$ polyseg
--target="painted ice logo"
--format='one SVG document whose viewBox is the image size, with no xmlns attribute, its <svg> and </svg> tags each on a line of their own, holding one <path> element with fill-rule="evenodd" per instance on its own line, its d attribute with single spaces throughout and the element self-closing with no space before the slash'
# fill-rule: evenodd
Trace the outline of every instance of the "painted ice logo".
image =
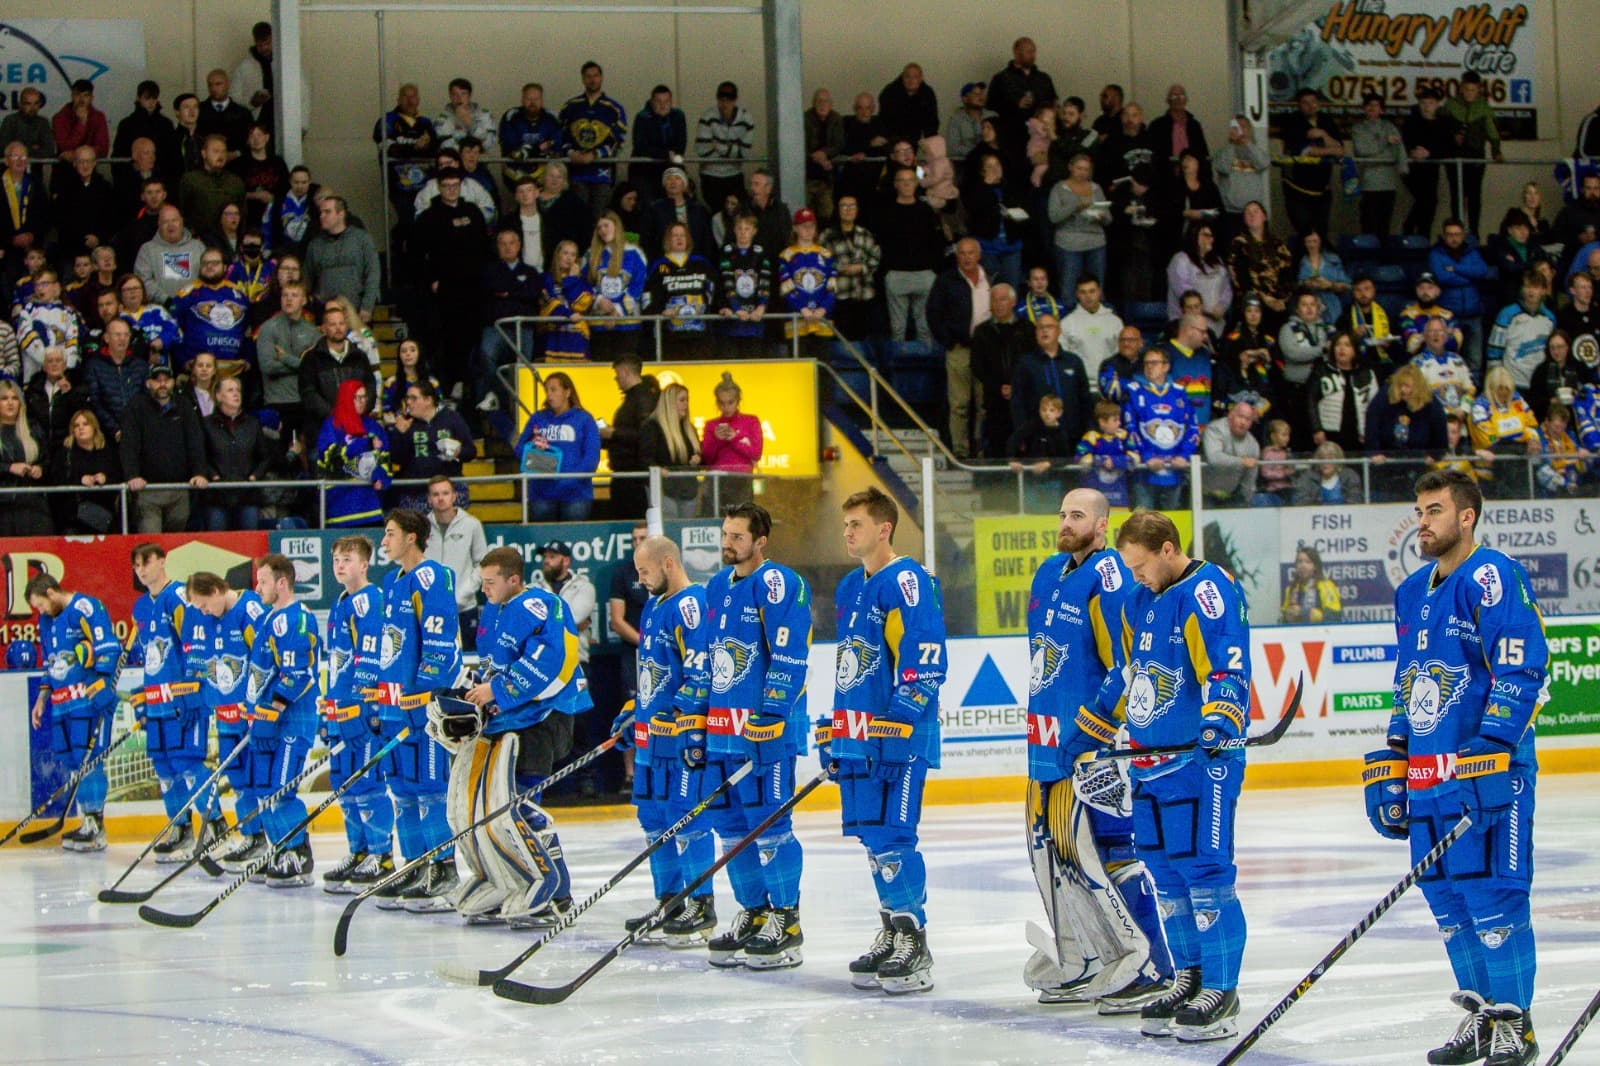
<svg viewBox="0 0 1600 1066">
<path fill-rule="evenodd" d="M 776 604 L 783 602 L 786 591 L 786 582 L 782 573 L 774 569 L 769 569 L 764 572 L 763 580 L 767 588 L 767 594 L 769 602 Z"/>
<path fill-rule="evenodd" d="M 903 571 L 896 580 L 907 606 L 917 607 L 920 597 L 919 585 L 915 574 L 909 571 Z"/>
<path fill-rule="evenodd" d="M 881 650 L 861 637 L 851 637 L 839 643 L 836 654 L 836 689 L 840 694 L 856 687 L 877 671 L 881 658 Z"/>
<path fill-rule="evenodd" d="M 1035 695 L 1055 681 L 1068 657 L 1068 649 L 1043 634 L 1036 634 L 1031 642 L 1029 690 L 1030 695 Z"/>
<path fill-rule="evenodd" d="M 756 656 L 754 644 L 723 637 L 715 646 L 712 653 L 711 666 L 712 689 L 717 692 L 728 692 L 746 677 Z"/>
<path fill-rule="evenodd" d="M 1213 580 L 1208 579 L 1201 582 L 1194 591 L 1194 596 L 1203 614 L 1208 618 L 1213 620 L 1220 619 L 1225 611 L 1225 604 L 1220 590 Z"/>
<path fill-rule="evenodd" d="M 701 620 L 701 609 L 698 601 L 690 597 L 685 597 L 679 601 L 679 613 L 688 629 L 697 629 Z"/>
<path fill-rule="evenodd" d="M 1145 663 L 1135 662 L 1127 697 L 1127 714 L 1130 722 L 1141 727 L 1148 725 L 1171 707 L 1185 680 L 1180 673 L 1153 662 Z"/>
<path fill-rule="evenodd" d="M 1108 556 L 1099 560 L 1095 565 L 1095 569 L 1100 575 L 1102 588 L 1109 592 L 1115 591 L 1122 586 L 1122 577 L 1120 569 L 1114 559 Z"/>
<path fill-rule="evenodd" d="M 380 668 L 388 669 L 397 660 L 404 642 L 404 636 L 398 625 L 386 624 L 383 628 L 381 636 L 379 662 Z"/>
<path fill-rule="evenodd" d="M 1467 686 L 1469 674 L 1467 667 L 1448 665 L 1438 660 L 1430 660 L 1422 665 L 1411 664 L 1401 676 L 1402 703 L 1406 706 L 1408 719 L 1413 736 L 1427 736 L 1435 730 L 1447 712 L 1459 701 Z"/>
<path fill-rule="evenodd" d="M 1503 596 L 1504 590 L 1502 580 L 1496 567 L 1491 563 L 1485 563 L 1473 572 L 1473 581 L 1483 589 L 1483 597 L 1481 603 L 1482 607 L 1494 607 Z"/>
</svg>

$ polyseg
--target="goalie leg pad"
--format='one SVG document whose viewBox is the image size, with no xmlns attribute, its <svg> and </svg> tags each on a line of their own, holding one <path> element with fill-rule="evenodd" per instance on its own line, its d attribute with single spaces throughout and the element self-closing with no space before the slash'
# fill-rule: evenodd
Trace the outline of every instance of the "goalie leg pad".
<svg viewBox="0 0 1600 1066">
<path fill-rule="evenodd" d="M 546 908 L 552 899 L 569 895 L 569 882 L 558 839 L 549 815 L 535 803 L 525 802 L 473 833 L 490 881 L 506 893 L 499 915 L 507 919 L 533 914 Z M 509 803 L 517 791 L 517 763 L 520 737 L 510 733 L 493 739 L 492 749 L 482 768 L 481 785 L 473 790 L 481 796 L 485 811 Z"/>
<path fill-rule="evenodd" d="M 493 746 L 490 740 L 480 736 L 471 742 L 460 745 L 454 758 L 447 795 L 448 819 L 453 830 L 461 831 L 482 813 L 485 770 Z M 459 840 L 456 852 L 458 870 L 465 876 L 465 882 L 455 897 L 455 906 L 459 913 L 470 920 L 496 910 L 505 899 L 506 891 L 491 879 L 488 865 L 481 852 L 476 831 Z"/>
<path fill-rule="evenodd" d="M 1042 939 L 1030 936 L 1029 940 L 1037 949 L 1024 967 L 1024 981 L 1030 987 L 1047 992 L 1084 982 L 1098 972 L 1101 966 L 1093 948 L 1084 942 L 1072 921 L 1062 896 L 1072 890 L 1059 870 L 1061 861 L 1052 838 L 1047 810 L 1049 797 L 1059 783 L 1030 780 L 1027 786 L 1026 824 L 1030 860 L 1050 928 L 1049 934 Z M 1030 933 L 1038 928 L 1029 923 Z"/>
</svg>

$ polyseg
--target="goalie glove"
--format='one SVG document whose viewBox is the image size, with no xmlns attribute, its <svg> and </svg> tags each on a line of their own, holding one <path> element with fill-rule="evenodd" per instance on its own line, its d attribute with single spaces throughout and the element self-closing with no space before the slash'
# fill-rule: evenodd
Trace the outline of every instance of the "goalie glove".
<svg viewBox="0 0 1600 1066">
<path fill-rule="evenodd" d="M 1132 813 L 1132 797 L 1127 770 L 1127 763 L 1123 760 L 1099 760 L 1088 758 L 1080 761 L 1074 766 L 1072 786 L 1079 798 L 1088 806 L 1114 816 L 1130 817 Z"/>
<path fill-rule="evenodd" d="M 440 693 L 428 703 L 426 710 L 427 718 L 426 731 L 429 736 L 453 755 L 475 742 L 482 733 L 485 711 L 470 702 L 445 693 Z"/>
</svg>

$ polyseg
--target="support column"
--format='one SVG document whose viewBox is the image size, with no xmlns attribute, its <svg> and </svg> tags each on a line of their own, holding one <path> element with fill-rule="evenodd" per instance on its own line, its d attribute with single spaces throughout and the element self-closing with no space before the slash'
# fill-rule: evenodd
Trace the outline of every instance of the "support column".
<svg viewBox="0 0 1600 1066">
<path fill-rule="evenodd" d="M 763 0 L 762 14 L 767 76 L 767 116 L 771 161 L 766 166 L 776 174 L 779 194 L 795 210 L 805 203 L 803 115 L 804 111 L 801 48 L 800 0 Z"/>
<path fill-rule="evenodd" d="M 303 163 L 302 131 L 305 111 L 301 73 L 303 68 L 299 0 L 272 0 L 274 92 L 273 103 L 276 126 L 275 149 L 289 167 Z"/>
</svg>

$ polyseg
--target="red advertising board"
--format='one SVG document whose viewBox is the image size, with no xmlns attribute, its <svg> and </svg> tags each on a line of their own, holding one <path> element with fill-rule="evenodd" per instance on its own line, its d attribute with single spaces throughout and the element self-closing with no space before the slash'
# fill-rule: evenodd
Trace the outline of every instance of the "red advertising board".
<svg viewBox="0 0 1600 1066">
<path fill-rule="evenodd" d="M 117 634 L 126 643 L 133 626 L 131 609 L 143 591 L 133 576 L 129 553 L 138 543 L 155 542 L 167 550 L 168 576 L 181 580 L 198 571 L 211 571 L 226 577 L 235 588 L 249 587 L 252 580 L 252 561 L 268 551 L 268 534 L 263 531 L 186 534 L 0 538 L 0 576 L 4 583 L 4 616 L 0 620 L 0 647 L 14 639 L 37 640 L 35 618 L 25 599 L 25 587 L 30 577 L 45 571 L 55 576 L 66 589 L 91 595 L 104 602 L 113 619 Z"/>
</svg>

